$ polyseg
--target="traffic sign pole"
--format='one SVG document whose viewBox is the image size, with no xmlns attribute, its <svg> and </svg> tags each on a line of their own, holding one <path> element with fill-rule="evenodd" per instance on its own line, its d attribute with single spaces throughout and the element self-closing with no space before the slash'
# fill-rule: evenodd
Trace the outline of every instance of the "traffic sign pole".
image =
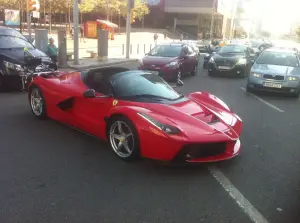
<svg viewBox="0 0 300 223">
<path fill-rule="evenodd" d="M 74 64 L 77 65 L 79 64 L 79 35 L 78 31 L 79 21 L 79 13 L 78 0 L 74 0 L 73 15 L 73 19 L 74 37 Z"/>
</svg>

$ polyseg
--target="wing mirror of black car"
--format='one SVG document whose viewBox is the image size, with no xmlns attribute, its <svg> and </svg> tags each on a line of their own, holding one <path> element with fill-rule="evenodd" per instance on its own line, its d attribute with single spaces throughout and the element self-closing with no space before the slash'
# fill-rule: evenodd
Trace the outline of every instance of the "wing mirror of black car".
<svg viewBox="0 0 300 223">
<path fill-rule="evenodd" d="M 96 91 L 93 89 L 88 89 L 83 92 L 83 97 L 88 98 L 95 98 L 96 96 Z"/>
</svg>

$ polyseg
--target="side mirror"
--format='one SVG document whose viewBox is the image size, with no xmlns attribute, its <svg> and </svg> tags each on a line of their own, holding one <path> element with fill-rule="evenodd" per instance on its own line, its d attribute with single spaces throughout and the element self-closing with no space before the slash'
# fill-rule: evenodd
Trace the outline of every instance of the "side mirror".
<svg viewBox="0 0 300 223">
<path fill-rule="evenodd" d="M 88 89 L 83 92 L 83 97 L 88 98 L 95 98 L 96 97 L 96 93 L 94 89 Z"/>
</svg>

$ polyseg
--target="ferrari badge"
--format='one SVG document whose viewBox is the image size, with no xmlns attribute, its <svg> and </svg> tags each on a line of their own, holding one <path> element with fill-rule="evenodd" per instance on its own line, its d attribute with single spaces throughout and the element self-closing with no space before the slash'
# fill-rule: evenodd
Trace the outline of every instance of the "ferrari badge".
<svg viewBox="0 0 300 223">
<path fill-rule="evenodd" d="M 113 102 L 113 106 L 116 106 L 118 104 L 118 100 L 114 100 Z"/>
</svg>

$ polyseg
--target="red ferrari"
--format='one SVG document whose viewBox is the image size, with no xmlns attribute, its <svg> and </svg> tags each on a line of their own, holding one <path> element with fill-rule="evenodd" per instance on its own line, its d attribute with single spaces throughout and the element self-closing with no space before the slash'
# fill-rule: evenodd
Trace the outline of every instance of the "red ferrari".
<svg viewBox="0 0 300 223">
<path fill-rule="evenodd" d="M 100 138 L 109 142 L 112 149 L 119 158 L 128 161 L 132 161 L 142 157 L 163 161 L 186 162 L 192 163 L 199 162 L 210 162 L 224 160 L 232 158 L 239 154 L 241 146 L 239 138 L 242 130 L 242 120 L 228 108 L 226 104 L 218 98 L 206 92 L 195 92 L 185 96 L 177 92 L 160 77 L 149 71 L 138 70 L 134 71 L 125 68 L 109 67 L 80 72 L 66 73 L 54 72 L 42 73 L 33 77 L 29 85 L 28 95 L 32 113 L 39 119 L 50 118 Z M 178 86 L 184 84 L 179 81 Z"/>
</svg>

